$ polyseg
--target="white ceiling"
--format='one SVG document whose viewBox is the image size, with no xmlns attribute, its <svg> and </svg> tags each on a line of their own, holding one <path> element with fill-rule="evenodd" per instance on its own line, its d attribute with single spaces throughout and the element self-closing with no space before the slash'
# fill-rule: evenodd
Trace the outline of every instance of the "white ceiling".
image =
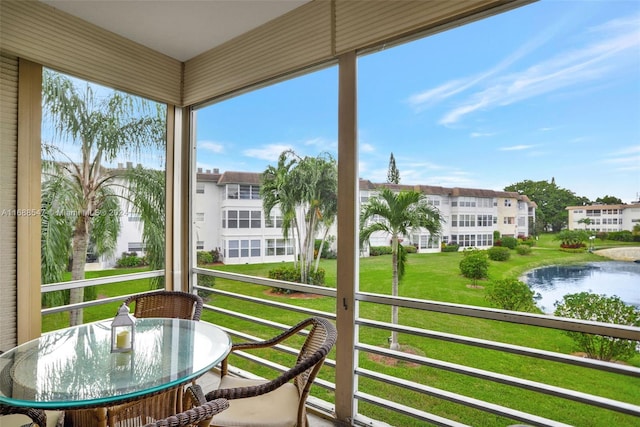
<svg viewBox="0 0 640 427">
<path fill-rule="evenodd" d="M 68 13 L 181 61 L 185 61 L 290 11 L 311 0 L 39 0 L 58 9 Z"/>
</svg>

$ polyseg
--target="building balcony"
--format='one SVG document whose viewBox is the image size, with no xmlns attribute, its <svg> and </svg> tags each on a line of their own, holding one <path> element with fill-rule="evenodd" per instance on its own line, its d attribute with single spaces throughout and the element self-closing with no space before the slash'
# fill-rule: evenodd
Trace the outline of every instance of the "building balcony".
<svg viewBox="0 0 640 427">
<path fill-rule="evenodd" d="M 371 426 L 432 424 L 449 426 L 522 424 L 540 426 L 589 425 L 636 426 L 640 411 L 637 398 L 640 392 L 640 368 L 619 363 L 606 362 L 554 351 L 541 337 L 549 336 L 550 331 L 587 333 L 640 341 L 640 328 L 527 313 L 362 292 L 355 292 L 358 316 L 351 322 L 344 322 L 336 312 L 341 309 L 335 289 L 284 282 L 194 267 L 194 278 L 215 277 L 216 287 L 194 286 L 194 290 L 206 296 L 202 319 L 221 326 L 236 342 L 273 336 L 302 318 L 313 316 L 326 317 L 335 322 L 338 330 L 338 343 L 325 362 L 307 402 L 312 425 L 367 425 Z M 242 376 L 269 376 L 270 371 L 284 368 L 278 362 L 281 356 L 248 356 L 244 359 L 234 361 L 233 373 Z M 43 292 L 65 288 L 108 283 L 114 279 L 90 280 L 80 284 L 59 284 L 43 286 Z M 267 292 L 274 287 L 300 293 L 304 298 L 266 298 Z M 353 366 L 346 369 L 351 375 L 343 375 L 336 357 L 341 351 L 353 355 Z M 126 295 L 82 303 L 84 308 L 121 301 Z M 399 333 L 400 350 L 390 350 L 386 340 L 393 330 Z M 216 387 L 217 373 L 212 372 L 201 379 L 204 389 Z M 387 321 L 392 304 L 400 308 L 400 323 L 395 325 Z M 43 309 L 43 315 L 69 310 L 69 306 Z M 498 324 L 508 326 L 499 337 L 493 332 Z M 139 274 L 136 278 L 162 275 L 159 271 Z M 320 304 L 303 303 L 315 298 Z M 346 416 L 342 412 L 346 406 L 351 412 Z M 241 306 L 242 310 L 230 310 L 231 306 Z"/>
</svg>

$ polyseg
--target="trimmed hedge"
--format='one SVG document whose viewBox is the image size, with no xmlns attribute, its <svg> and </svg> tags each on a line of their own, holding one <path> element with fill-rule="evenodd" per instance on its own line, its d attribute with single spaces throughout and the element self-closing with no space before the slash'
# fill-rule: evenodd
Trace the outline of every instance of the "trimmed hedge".
<svg viewBox="0 0 640 427">
<path fill-rule="evenodd" d="M 300 268 L 283 266 L 268 271 L 268 277 L 271 279 L 299 283 L 301 275 Z M 325 285 L 325 270 L 319 267 L 317 272 L 311 271 L 309 273 L 309 284 L 321 286 Z M 277 293 L 289 294 L 297 292 L 292 290 L 288 289 L 274 287 L 273 290 Z"/>
<path fill-rule="evenodd" d="M 506 247 L 495 246 L 487 250 L 487 253 L 490 259 L 494 261 L 506 261 L 510 259 L 510 250 Z"/>
<path fill-rule="evenodd" d="M 517 246 L 516 247 L 516 252 L 520 255 L 530 255 L 532 251 L 532 250 L 531 246 L 525 244 L 521 244 Z"/>
<path fill-rule="evenodd" d="M 392 250 L 391 246 L 374 246 L 370 247 L 370 256 L 374 256 L 387 255 L 392 254 Z"/>
</svg>

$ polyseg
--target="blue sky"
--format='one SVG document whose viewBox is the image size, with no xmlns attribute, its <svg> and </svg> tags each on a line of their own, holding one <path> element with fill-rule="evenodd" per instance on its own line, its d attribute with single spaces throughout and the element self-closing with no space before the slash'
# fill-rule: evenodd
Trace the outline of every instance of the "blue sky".
<svg viewBox="0 0 640 427">
<path fill-rule="evenodd" d="M 548 1 L 544 0 L 507 13 L 415 41 L 362 56 L 358 61 L 358 125 L 361 177 L 377 182 L 385 182 L 390 153 L 394 152 L 402 183 L 502 190 L 505 186 L 528 179 L 536 181 L 554 178 L 557 185 L 592 199 L 612 194 L 626 202 L 637 200 L 640 189 L 640 1 Z M 335 66 L 216 103 L 197 111 L 197 165 L 205 169 L 262 172 L 284 149 L 292 149 L 301 155 L 316 155 L 322 151 L 337 152 L 337 70 Z"/>
</svg>

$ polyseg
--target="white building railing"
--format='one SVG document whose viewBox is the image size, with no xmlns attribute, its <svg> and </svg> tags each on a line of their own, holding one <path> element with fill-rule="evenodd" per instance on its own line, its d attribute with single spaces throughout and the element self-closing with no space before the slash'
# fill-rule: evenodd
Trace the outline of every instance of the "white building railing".
<svg viewBox="0 0 640 427">
<path fill-rule="evenodd" d="M 621 414 L 631 419 L 640 419 L 638 395 L 629 397 L 629 401 L 621 401 L 598 395 L 597 387 L 587 393 L 555 385 L 455 363 L 450 361 L 397 351 L 358 341 L 354 348 L 356 352 L 388 358 L 499 384 L 549 396 L 559 402 L 570 401 Z M 426 313 L 441 313 L 448 316 L 482 319 L 492 322 L 508 322 L 530 327 L 540 327 L 610 336 L 640 342 L 640 328 L 534 314 L 408 298 L 394 298 L 388 295 L 358 292 L 355 299 L 364 304 L 393 305 Z M 377 320 L 358 317 L 354 325 L 338 325 L 338 335 L 341 329 L 351 327 L 395 331 L 424 340 L 437 340 L 487 350 L 487 357 L 496 352 L 552 362 L 561 366 L 572 366 L 620 375 L 621 380 L 635 382 L 640 390 L 640 369 L 632 366 L 601 361 L 544 350 L 432 330 L 422 327 L 393 324 Z M 563 422 L 552 418 L 558 414 L 554 410 L 547 414 L 531 413 L 431 386 L 428 380 L 417 378 L 402 378 L 357 365 L 354 374 L 357 378 L 395 387 L 428 398 L 436 398 L 533 426 L 566 426 Z M 415 422 L 458 427 L 465 424 L 429 412 L 423 408 L 393 401 L 389 396 L 376 393 L 377 387 L 362 389 L 357 386 L 352 395 L 357 402 L 363 402 L 412 418 Z M 193 275 L 202 275 L 267 287 L 275 287 L 336 298 L 336 289 L 280 281 L 194 267 Z M 335 320 L 335 313 L 327 312 L 246 295 L 239 291 L 230 292 L 196 285 L 195 290 L 245 301 L 248 307 L 256 304 L 308 316 L 320 316 Z M 244 312 L 232 311 L 215 304 L 215 298 L 213 304 L 205 304 L 205 311 L 245 320 L 252 324 L 284 329 L 290 326 L 256 315 L 256 310 Z M 131 274 L 101 279 L 43 286 L 43 292 L 102 284 L 131 279 Z M 333 404 L 312 396 L 308 400 L 310 409 L 331 418 L 333 409 Z M 118 296 L 74 305 L 42 310 L 44 314 L 121 300 L 127 296 Z M 357 413 L 350 421 L 352 425 L 383 426 L 386 422 L 373 419 L 370 415 Z M 245 354 L 244 358 L 276 370 L 286 369 L 272 361 Z M 222 327 L 237 340 L 256 340 L 248 331 L 226 328 Z M 336 383 L 319 378 L 315 384 L 324 389 L 335 391 Z M 333 369 L 336 362 L 328 357 L 324 369 Z M 135 277 L 152 277 L 162 272 L 148 272 Z M 235 368 L 233 372 L 251 377 L 251 373 Z M 280 347 L 284 353 L 294 353 L 293 349 Z"/>
</svg>

